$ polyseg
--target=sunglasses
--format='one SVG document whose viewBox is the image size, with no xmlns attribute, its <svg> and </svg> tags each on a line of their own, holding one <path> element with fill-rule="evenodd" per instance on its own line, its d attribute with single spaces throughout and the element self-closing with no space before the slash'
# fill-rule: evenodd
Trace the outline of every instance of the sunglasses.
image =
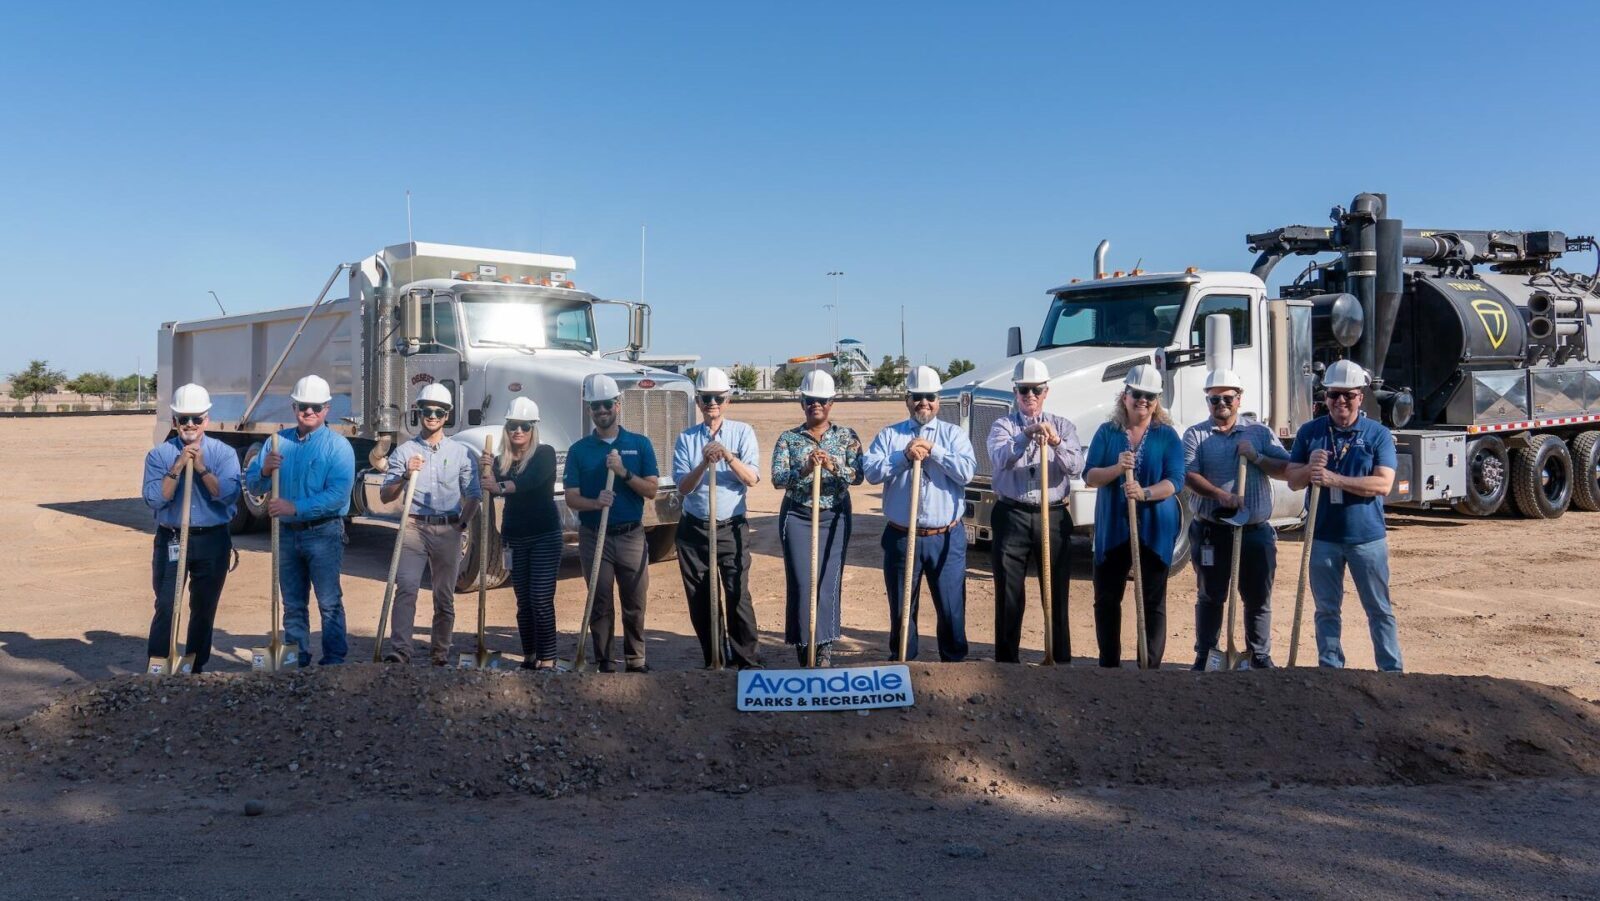
<svg viewBox="0 0 1600 901">
<path fill-rule="evenodd" d="M 615 400 L 590 401 L 588 405 L 590 410 L 595 412 L 611 410 L 615 404 Z"/>
<path fill-rule="evenodd" d="M 1362 395 L 1359 390 L 1329 390 L 1326 394 L 1328 401 L 1353 401 Z"/>
<path fill-rule="evenodd" d="M 198 425 L 202 425 L 205 418 L 205 414 L 197 415 L 175 415 L 173 418 L 174 423 L 179 426 Z"/>
<path fill-rule="evenodd" d="M 321 413 L 324 409 L 325 404 L 319 403 L 298 403 L 294 406 L 298 412 Z"/>
<path fill-rule="evenodd" d="M 442 419 L 448 417 L 449 413 L 447 408 L 432 406 L 419 406 L 418 409 L 421 416 L 426 419 Z"/>
<path fill-rule="evenodd" d="M 937 400 L 937 394 L 933 393 L 910 393 L 908 396 L 912 402 L 919 403 L 931 403 Z"/>
<path fill-rule="evenodd" d="M 1239 396 L 1232 394 L 1207 396 L 1207 403 L 1212 406 L 1230 406 L 1238 401 Z"/>
<path fill-rule="evenodd" d="M 1158 399 L 1159 394 L 1133 389 L 1129 389 L 1127 393 L 1131 400 L 1153 403 Z"/>
<path fill-rule="evenodd" d="M 813 406 L 826 406 L 832 399 L 809 396 L 802 396 L 801 400 L 802 406 L 808 407 Z"/>
<path fill-rule="evenodd" d="M 721 405 L 724 401 L 723 395 L 719 394 L 707 394 L 703 393 L 698 396 L 699 403 L 705 406 Z"/>
<path fill-rule="evenodd" d="M 526 421 L 507 421 L 504 428 L 509 432 L 519 433 L 522 432 L 531 432 L 533 428 L 533 423 Z"/>
<path fill-rule="evenodd" d="M 1018 395 L 1028 395 L 1039 396 L 1045 394 L 1048 389 L 1047 385 L 1033 385 L 1031 386 L 1015 386 L 1015 390 Z"/>
</svg>

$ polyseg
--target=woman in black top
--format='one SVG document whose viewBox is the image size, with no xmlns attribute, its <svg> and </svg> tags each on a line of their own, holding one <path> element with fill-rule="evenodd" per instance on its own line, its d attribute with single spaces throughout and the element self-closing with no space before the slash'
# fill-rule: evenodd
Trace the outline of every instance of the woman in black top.
<svg viewBox="0 0 1600 901">
<path fill-rule="evenodd" d="M 538 406 L 528 398 L 516 397 L 509 408 L 493 472 L 482 477 L 482 490 L 488 494 L 502 496 L 501 533 L 517 603 L 517 622 L 524 656 L 523 669 L 555 669 L 557 649 L 554 598 L 563 545 L 561 521 L 554 499 L 556 460 L 554 448 L 537 442 Z"/>
</svg>

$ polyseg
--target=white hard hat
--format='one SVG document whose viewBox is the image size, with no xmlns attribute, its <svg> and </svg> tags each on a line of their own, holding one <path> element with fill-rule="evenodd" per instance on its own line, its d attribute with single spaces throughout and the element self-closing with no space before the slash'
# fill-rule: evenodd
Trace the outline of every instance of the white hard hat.
<svg viewBox="0 0 1600 901">
<path fill-rule="evenodd" d="M 419 392 L 416 399 L 418 404 L 427 403 L 439 404 L 448 407 L 453 407 L 453 399 L 448 389 L 437 383 L 431 383 L 424 386 Z"/>
<path fill-rule="evenodd" d="M 328 382 L 320 376 L 314 375 L 308 375 L 297 381 L 291 393 L 291 399 L 298 403 L 331 403 L 331 392 Z"/>
<path fill-rule="evenodd" d="M 201 385 L 191 383 L 178 387 L 173 395 L 171 405 L 171 413 L 179 415 L 195 415 L 206 414 L 213 407 L 208 392 Z"/>
<path fill-rule="evenodd" d="M 941 389 L 942 385 L 937 371 L 928 366 L 919 366 L 911 371 L 906 383 L 906 393 L 936 393 Z"/>
<path fill-rule="evenodd" d="M 825 370 L 815 369 L 806 374 L 803 378 L 798 392 L 803 396 L 826 399 L 830 399 L 836 396 L 836 388 L 833 376 Z"/>
<path fill-rule="evenodd" d="M 1216 388 L 1232 388 L 1243 391 L 1244 387 L 1239 376 L 1231 369 L 1212 370 L 1208 375 L 1204 385 L 1205 390 Z"/>
<path fill-rule="evenodd" d="M 1032 357 L 1022 359 L 1014 368 L 1012 381 L 1014 386 L 1031 385 L 1037 385 L 1047 383 L 1049 379 L 1048 369 L 1042 361 Z"/>
<path fill-rule="evenodd" d="M 513 399 L 504 418 L 508 421 L 536 422 L 541 418 L 538 406 L 534 401 L 528 398 L 519 396 Z"/>
<path fill-rule="evenodd" d="M 721 368 L 711 367 L 699 373 L 696 380 L 696 390 L 705 393 L 726 393 L 731 391 L 731 383 L 726 373 Z"/>
<path fill-rule="evenodd" d="M 1124 384 L 1128 388 L 1158 395 L 1163 393 L 1164 388 L 1161 373 L 1151 364 L 1141 364 L 1133 367 L 1125 377 Z"/>
<path fill-rule="evenodd" d="M 1324 387 L 1330 389 L 1363 389 L 1369 384 L 1369 377 L 1367 373 L 1360 365 L 1350 360 L 1339 360 L 1330 365 L 1325 371 L 1322 381 Z"/>
<path fill-rule="evenodd" d="M 613 400 L 620 396 L 621 392 L 620 388 L 614 379 L 604 374 L 595 374 L 586 378 L 583 387 L 583 399 L 585 403 L 600 401 Z"/>
</svg>

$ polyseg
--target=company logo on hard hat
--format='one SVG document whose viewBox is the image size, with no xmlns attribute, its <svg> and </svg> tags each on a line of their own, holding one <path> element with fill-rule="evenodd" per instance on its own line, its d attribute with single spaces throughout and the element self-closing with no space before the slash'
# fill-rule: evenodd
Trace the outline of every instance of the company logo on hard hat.
<svg viewBox="0 0 1600 901">
<path fill-rule="evenodd" d="M 1479 299 L 1471 301 L 1471 306 L 1478 316 L 1493 349 L 1498 349 L 1507 337 L 1509 321 L 1506 312 L 1498 302 L 1488 299 Z"/>
</svg>

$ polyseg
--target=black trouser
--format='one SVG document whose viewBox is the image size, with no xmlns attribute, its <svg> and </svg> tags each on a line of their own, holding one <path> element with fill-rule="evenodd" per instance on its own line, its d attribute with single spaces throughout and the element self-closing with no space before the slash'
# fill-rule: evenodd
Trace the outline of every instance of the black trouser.
<svg viewBox="0 0 1600 901">
<path fill-rule="evenodd" d="M 1018 662 L 1021 632 L 1026 602 L 1027 567 L 1030 561 L 1037 563 L 1041 555 L 1041 519 L 1037 505 L 1029 506 L 1000 500 L 993 509 L 991 520 L 992 529 L 991 558 L 995 582 L 995 661 L 1000 662 Z M 1072 520 L 1064 505 L 1057 505 L 1049 510 L 1051 553 L 1051 629 L 1053 658 L 1063 664 L 1071 661 L 1071 644 L 1068 623 L 1068 600 L 1070 581 Z"/>
<path fill-rule="evenodd" d="M 187 636 L 182 652 L 194 655 L 193 672 L 200 672 L 211 656 L 214 619 L 231 560 L 232 543 L 228 527 L 223 525 L 190 532 L 186 562 L 189 578 L 186 592 L 189 602 Z M 165 659 L 169 652 L 172 610 L 175 591 L 176 560 L 169 560 L 169 546 L 177 545 L 179 533 L 177 529 L 158 527 L 155 535 L 152 559 L 152 583 L 155 596 L 155 609 L 147 645 L 148 657 Z"/>
<path fill-rule="evenodd" d="M 748 584 L 750 557 L 747 522 L 743 514 L 718 524 L 717 560 L 723 601 L 723 615 L 729 652 L 725 664 L 743 667 L 759 664 L 759 636 Z M 677 528 L 676 546 L 692 624 L 700 643 L 706 666 L 712 665 L 713 638 L 711 633 L 708 523 L 698 518 L 684 513 Z"/>
<path fill-rule="evenodd" d="M 1121 665 L 1121 645 L 1122 602 L 1131 568 L 1130 543 L 1124 543 L 1107 550 L 1103 561 L 1095 566 L 1093 576 L 1095 596 L 1094 605 L 1095 625 L 1100 667 L 1117 667 Z M 1140 552 L 1143 586 L 1148 667 L 1159 668 L 1164 654 L 1166 617 L 1165 600 L 1168 566 L 1156 552 L 1141 542 Z"/>
<path fill-rule="evenodd" d="M 1225 603 L 1228 595 L 1234 527 L 1197 520 L 1191 526 L 1191 551 L 1197 579 L 1196 626 L 1196 654 L 1201 655 L 1219 646 L 1219 633 L 1224 619 Z M 1269 656 L 1271 648 L 1271 618 L 1270 599 L 1276 564 L 1275 531 L 1267 522 L 1244 527 L 1241 550 L 1239 591 L 1245 613 L 1245 634 L 1250 655 L 1257 658 Z"/>
</svg>

